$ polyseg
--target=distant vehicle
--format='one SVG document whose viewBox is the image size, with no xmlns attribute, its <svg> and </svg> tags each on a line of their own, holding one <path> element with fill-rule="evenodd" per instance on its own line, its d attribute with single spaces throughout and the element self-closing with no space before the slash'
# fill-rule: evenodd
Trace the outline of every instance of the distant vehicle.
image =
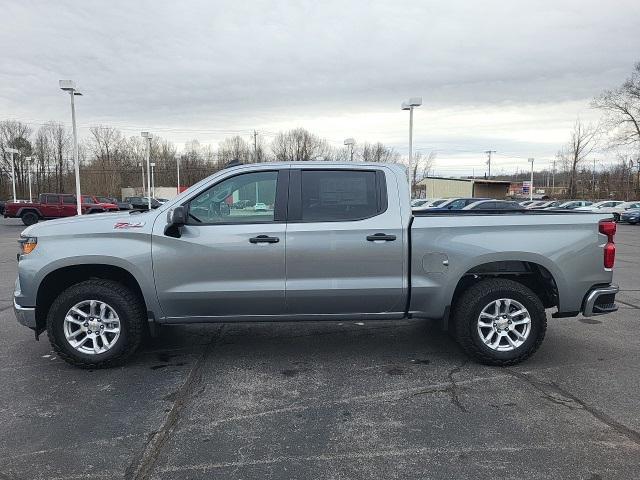
<svg viewBox="0 0 640 480">
<path fill-rule="evenodd" d="M 477 201 L 466 206 L 461 210 L 527 210 L 521 205 L 517 201 L 500 200 L 480 200 L 482 201 Z"/>
<path fill-rule="evenodd" d="M 106 212 L 115 211 L 119 211 L 118 205 L 115 203 L 109 201 L 103 202 L 97 199 L 97 197 L 90 195 L 82 195 L 82 202 L 88 204 L 93 204 L 101 206 Z"/>
<path fill-rule="evenodd" d="M 614 213 L 617 207 L 626 202 L 615 200 L 610 200 L 608 201 L 603 201 L 595 203 L 589 206 L 581 207 L 574 210 L 581 211 L 588 211 L 600 213 Z"/>
<path fill-rule="evenodd" d="M 268 209 L 266 204 L 259 202 L 254 205 L 254 211 L 267 211 Z"/>
<path fill-rule="evenodd" d="M 532 200 L 529 200 L 525 201 L 519 202 L 520 205 L 524 207 L 528 206 L 529 205 L 535 202 Z"/>
<path fill-rule="evenodd" d="M 640 201 L 627 201 L 615 207 L 612 207 L 610 213 L 612 213 L 616 221 L 620 221 L 622 213 L 628 210 L 640 208 Z"/>
<path fill-rule="evenodd" d="M 29 226 L 34 224 L 42 220 L 69 217 L 77 214 L 77 207 L 75 195 L 69 194 L 57 194 L 46 193 L 40 194 L 38 202 L 7 202 L 3 214 L 5 218 L 21 218 L 24 225 Z M 81 212 L 85 214 L 105 212 L 105 208 L 95 202 L 89 203 L 82 202 L 81 207 Z"/>
<path fill-rule="evenodd" d="M 636 224 L 640 223 L 640 208 L 635 208 L 633 209 L 629 209 L 620 214 L 620 221 L 625 222 L 631 224 Z"/>
<path fill-rule="evenodd" d="M 546 200 L 536 200 L 538 201 L 534 201 L 525 206 L 526 209 L 532 209 L 547 202 Z"/>
<path fill-rule="evenodd" d="M 430 201 L 418 207 L 412 207 L 413 210 L 421 211 L 424 210 L 441 206 L 443 204 L 448 201 L 454 200 L 457 198 L 438 198 Z"/>
<path fill-rule="evenodd" d="M 435 207 L 431 207 L 434 209 L 445 210 L 461 210 L 465 207 L 473 203 L 485 200 L 493 200 L 489 198 L 478 198 L 468 197 L 466 198 L 459 198 L 451 199 Z"/>
<path fill-rule="evenodd" d="M 115 204 L 117 205 L 119 210 L 130 210 L 133 208 L 131 204 L 127 202 L 119 201 L 117 198 L 113 197 L 106 197 L 100 196 L 95 198 L 101 203 L 110 203 Z"/>
<path fill-rule="evenodd" d="M 163 198 L 157 198 L 156 196 L 156 200 L 161 204 L 167 203 L 165 202 L 169 201 L 169 199 Z"/>
<path fill-rule="evenodd" d="M 411 207 L 413 208 L 422 206 L 430 202 L 430 200 L 428 199 L 415 199 L 411 201 Z"/>
<path fill-rule="evenodd" d="M 556 210 L 571 210 L 576 209 L 580 207 L 584 207 L 589 206 L 594 203 L 589 201 L 575 200 L 569 200 L 571 201 L 566 201 L 555 207 L 550 207 L 547 209 Z"/>
<path fill-rule="evenodd" d="M 140 210 L 148 210 L 149 202 L 147 197 L 134 196 L 132 197 L 125 197 L 124 201 L 132 205 L 133 209 Z M 152 198 L 151 203 L 152 209 L 158 208 L 161 204 L 156 200 Z"/>
<path fill-rule="evenodd" d="M 542 209 L 553 208 L 558 206 L 563 202 L 557 201 L 545 201 L 532 207 L 530 208 L 533 209 Z"/>
</svg>

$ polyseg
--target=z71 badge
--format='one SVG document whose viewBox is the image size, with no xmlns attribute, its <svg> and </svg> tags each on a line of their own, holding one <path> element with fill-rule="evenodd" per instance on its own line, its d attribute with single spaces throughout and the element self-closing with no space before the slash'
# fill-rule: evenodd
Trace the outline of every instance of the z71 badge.
<svg viewBox="0 0 640 480">
<path fill-rule="evenodd" d="M 146 222 L 137 222 L 133 223 L 127 222 L 119 222 L 114 224 L 114 229 L 123 229 L 136 228 L 140 228 L 144 226 Z"/>
</svg>

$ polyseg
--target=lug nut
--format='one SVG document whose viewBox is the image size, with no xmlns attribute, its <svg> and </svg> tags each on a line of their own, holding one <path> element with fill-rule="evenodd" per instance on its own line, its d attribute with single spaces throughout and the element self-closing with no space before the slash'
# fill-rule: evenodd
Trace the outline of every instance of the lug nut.
<svg viewBox="0 0 640 480">
<path fill-rule="evenodd" d="M 85 327 L 88 327 L 88 322 L 86 322 L 82 325 Z"/>
<path fill-rule="evenodd" d="M 90 334 L 93 332 L 90 330 L 88 330 L 87 333 Z"/>
</svg>

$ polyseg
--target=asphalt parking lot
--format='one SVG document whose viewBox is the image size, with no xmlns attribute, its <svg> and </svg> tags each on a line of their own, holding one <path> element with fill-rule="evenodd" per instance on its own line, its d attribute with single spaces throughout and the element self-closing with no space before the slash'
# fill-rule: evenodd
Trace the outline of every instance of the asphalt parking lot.
<svg viewBox="0 0 640 480">
<path fill-rule="evenodd" d="M 0 219 L 0 479 L 114 479 L 222 478 L 226 479 L 307 478 L 349 479 L 370 478 L 401 479 L 448 478 L 639 478 L 640 455 L 640 226 L 619 225 L 615 280 L 622 287 L 617 314 L 599 318 L 551 319 L 543 347 L 533 358 L 518 367 L 504 369 L 473 364 L 448 337 L 427 321 L 198 325 L 162 328 L 160 337 L 149 342 L 125 367 L 87 372 L 70 367 L 52 353 L 45 334 L 35 343 L 32 332 L 16 323 L 11 307 L 19 222 Z"/>
</svg>

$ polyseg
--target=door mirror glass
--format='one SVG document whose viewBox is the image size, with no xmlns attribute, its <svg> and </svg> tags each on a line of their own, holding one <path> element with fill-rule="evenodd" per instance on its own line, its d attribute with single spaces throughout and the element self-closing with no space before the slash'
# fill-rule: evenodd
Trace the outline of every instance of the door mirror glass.
<svg viewBox="0 0 640 480">
<path fill-rule="evenodd" d="M 177 206 L 169 210 L 167 214 L 167 222 L 169 225 L 173 225 L 178 227 L 183 226 L 186 222 L 186 211 L 185 207 L 181 206 Z"/>
</svg>

